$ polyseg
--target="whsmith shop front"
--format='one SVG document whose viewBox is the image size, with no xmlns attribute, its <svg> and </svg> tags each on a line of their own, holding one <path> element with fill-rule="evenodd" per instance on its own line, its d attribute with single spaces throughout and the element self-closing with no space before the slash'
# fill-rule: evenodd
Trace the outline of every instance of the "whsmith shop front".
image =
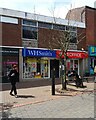
<svg viewBox="0 0 96 120">
<path fill-rule="evenodd" d="M 20 60 L 19 61 L 23 63 L 23 65 L 21 63 L 19 66 L 22 65 L 21 67 L 19 68 L 22 68 L 22 73 L 21 77 L 23 80 L 34 79 L 42 79 L 51 78 L 52 74 L 51 70 L 52 70 L 54 67 L 56 71 L 55 72 L 55 77 L 58 78 L 60 77 L 60 63 L 59 58 L 60 50 L 55 50 L 57 51 L 53 50 L 43 49 L 33 49 L 23 48 L 22 51 L 22 59 Z M 81 51 L 68 51 L 67 56 L 68 56 L 67 65 L 67 70 L 75 69 L 78 73 L 79 74 L 83 74 L 81 73 L 85 71 L 85 69 L 87 69 L 88 65 L 87 66 L 88 62 L 87 63 L 88 59 L 88 55 L 87 52 Z M 64 58 L 64 56 L 61 57 Z"/>
<path fill-rule="evenodd" d="M 54 60 L 56 57 L 56 52 L 52 50 L 44 49 L 30 49 L 24 48 L 23 50 L 22 48 L 23 63 L 22 74 L 23 72 L 22 77 L 24 79 L 30 79 L 34 78 L 32 79 L 43 78 L 50 78 L 50 59 Z"/>
</svg>

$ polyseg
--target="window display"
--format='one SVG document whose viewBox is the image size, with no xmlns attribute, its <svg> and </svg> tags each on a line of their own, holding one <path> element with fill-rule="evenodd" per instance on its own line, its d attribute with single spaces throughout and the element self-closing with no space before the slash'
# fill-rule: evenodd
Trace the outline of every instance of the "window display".
<svg viewBox="0 0 96 120">
<path fill-rule="evenodd" d="M 35 58 L 31 57 L 33 58 L 29 57 L 27 57 L 23 59 L 23 78 L 42 78 L 49 77 L 48 74 L 48 69 L 49 71 L 48 66 L 48 59 L 47 58 L 45 59 L 41 58 L 43 59 L 39 58 Z"/>
</svg>

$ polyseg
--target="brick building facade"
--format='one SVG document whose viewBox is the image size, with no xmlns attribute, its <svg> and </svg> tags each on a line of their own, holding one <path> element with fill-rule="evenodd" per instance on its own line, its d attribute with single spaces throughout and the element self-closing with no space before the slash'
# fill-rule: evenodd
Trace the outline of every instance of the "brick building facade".
<svg viewBox="0 0 96 120">
<path fill-rule="evenodd" d="M 11 65 L 14 63 L 18 64 L 20 73 L 20 78 L 21 82 L 23 80 L 35 78 L 46 78 L 50 78 L 51 76 L 51 70 L 53 66 L 53 62 L 56 70 L 56 77 L 59 77 L 60 72 L 59 68 L 60 66 L 59 59 L 55 57 L 54 58 L 54 53 L 53 51 L 49 51 L 49 49 L 60 49 L 60 47 L 57 42 L 57 39 L 60 39 L 60 35 L 64 32 L 62 31 L 68 31 L 70 28 L 70 34 L 72 34 L 72 39 L 69 48 L 69 50 L 73 52 L 70 53 L 71 59 L 68 60 L 68 66 L 75 68 L 76 67 L 79 75 L 81 71 L 81 69 L 80 71 L 82 64 L 84 64 L 83 72 L 86 68 L 87 61 L 86 64 L 85 64 L 83 62 L 82 51 L 81 52 L 82 46 L 81 44 L 82 40 L 79 44 L 79 42 L 81 38 L 85 39 L 85 32 L 86 28 L 85 27 L 85 23 L 73 21 L 70 20 L 70 21 L 70 25 L 68 24 L 69 22 L 68 20 L 57 18 L 56 19 L 57 22 L 54 21 L 54 18 L 46 16 L 39 15 L 30 13 L 2 8 L 0 8 L 0 24 L 1 28 L 0 34 L 0 38 L 2 42 L 0 42 L 0 47 L 2 48 L 1 53 L 2 51 L 2 70 L 1 77 L 3 74 L 4 78 L 3 83 L 8 73 L 11 68 Z M 30 55 L 27 53 L 28 56 L 25 56 L 25 50 L 30 53 L 32 53 Z M 39 57 L 38 55 L 42 53 L 44 57 Z M 78 34 L 83 33 L 81 36 Z M 77 57 L 75 56 L 81 56 L 79 57 L 75 58 Z M 34 57 L 33 53 L 34 54 L 36 55 Z M 22 51 L 24 52 L 22 55 Z M 53 54 L 53 56 L 49 55 Z M 47 54 L 48 56 L 45 55 Z M 73 54 L 73 59 L 72 57 Z"/>
<path fill-rule="evenodd" d="M 89 67 L 89 71 L 91 71 L 92 68 L 93 70 L 96 65 L 96 28 L 95 30 L 96 26 L 96 8 L 88 7 L 90 6 L 86 6 L 84 7 L 76 8 L 71 10 L 67 13 L 66 18 L 67 19 L 69 18 L 71 20 L 75 20 L 80 22 L 80 21 L 84 22 L 86 27 L 85 29 L 85 33 L 86 39 L 81 41 L 81 44 L 80 42 L 79 47 L 81 46 L 86 50 L 89 52 L 89 64 L 88 62 Z"/>
<path fill-rule="evenodd" d="M 87 6 L 84 7 L 76 8 L 69 11 L 66 16 L 66 19 L 75 20 L 80 22 L 84 22 L 86 27 L 85 29 L 85 33 L 86 39 L 84 41 L 81 42 L 85 42 L 85 44 L 84 49 L 87 50 L 88 50 L 88 46 L 93 45 L 91 46 L 95 45 L 96 47 L 96 28 L 95 30 L 96 26 L 96 8 L 92 8 Z M 70 14 L 70 18 L 69 16 Z M 86 43 L 85 41 L 86 40 Z"/>
</svg>

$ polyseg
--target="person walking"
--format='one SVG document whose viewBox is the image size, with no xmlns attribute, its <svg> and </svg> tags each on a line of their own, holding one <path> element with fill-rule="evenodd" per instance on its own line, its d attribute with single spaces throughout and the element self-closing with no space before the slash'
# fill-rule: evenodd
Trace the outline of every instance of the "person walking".
<svg viewBox="0 0 96 120">
<path fill-rule="evenodd" d="M 12 65 L 12 69 L 9 73 L 8 76 L 12 86 L 10 93 L 10 95 L 14 96 L 15 95 L 16 98 L 17 96 L 16 83 L 18 81 L 19 77 L 17 76 L 19 76 L 18 69 L 17 65 L 15 64 Z M 12 93 L 14 90 L 14 95 Z"/>
</svg>

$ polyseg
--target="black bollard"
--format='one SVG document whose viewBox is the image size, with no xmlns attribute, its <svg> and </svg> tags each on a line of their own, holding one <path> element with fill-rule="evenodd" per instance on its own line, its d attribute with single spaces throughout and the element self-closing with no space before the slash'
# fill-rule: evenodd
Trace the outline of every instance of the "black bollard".
<svg viewBox="0 0 96 120">
<path fill-rule="evenodd" d="M 53 68 L 52 73 L 52 95 L 55 95 L 55 68 Z"/>
</svg>

